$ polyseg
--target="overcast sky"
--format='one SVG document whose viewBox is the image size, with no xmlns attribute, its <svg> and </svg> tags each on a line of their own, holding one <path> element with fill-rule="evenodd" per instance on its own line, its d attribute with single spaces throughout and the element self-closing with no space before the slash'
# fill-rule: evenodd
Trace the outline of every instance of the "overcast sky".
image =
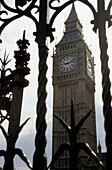
<svg viewBox="0 0 112 170">
<path fill-rule="evenodd" d="M 3 32 L 1 36 L 3 42 L 0 47 L 1 51 L 0 52 L 0 56 L 3 57 L 6 48 L 8 54 L 10 54 L 10 58 L 13 58 L 14 50 L 18 50 L 16 42 L 18 39 L 22 38 L 23 30 L 26 30 L 26 39 L 29 39 L 30 43 L 28 50 L 30 52 L 31 58 L 29 62 L 29 66 L 31 70 L 31 74 L 26 78 L 30 81 L 29 86 L 24 89 L 21 123 L 25 121 L 28 117 L 32 117 L 31 118 L 20 134 L 19 138 L 17 142 L 17 147 L 20 147 L 24 151 L 31 163 L 32 163 L 34 150 L 35 130 L 36 112 L 37 90 L 38 84 L 37 80 L 38 76 L 38 45 L 34 42 L 35 38 L 32 33 L 35 32 L 35 24 L 29 19 L 25 17 L 21 18 L 8 25 Z M 78 14 L 79 19 L 83 26 L 83 31 L 85 40 L 91 50 L 94 57 L 95 63 L 96 64 L 95 69 L 95 80 L 96 84 L 95 101 L 96 114 L 97 132 L 97 137 L 101 142 L 102 147 L 104 152 L 106 150 L 104 144 L 104 139 L 103 122 L 102 101 L 101 96 L 102 94 L 100 64 L 100 55 L 98 39 L 98 35 L 93 32 L 92 29 L 93 26 L 89 23 L 93 18 L 92 13 L 88 7 L 79 2 L 75 2 L 76 6 L 76 10 Z M 62 12 L 60 14 L 55 21 L 54 27 L 56 27 L 56 31 L 54 34 L 56 40 L 51 44 L 49 44 L 49 55 L 47 63 L 48 63 L 48 71 L 47 75 L 48 79 L 47 92 L 48 90 L 47 105 L 47 132 L 46 137 L 47 135 L 47 141 L 48 145 L 47 146 L 48 162 L 50 161 L 52 148 L 51 147 L 52 116 L 52 77 L 51 79 L 52 73 L 52 58 L 53 48 L 55 44 L 59 42 L 63 35 L 64 27 L 64 22 L 68 16 L 71 9 L 71 5 Z M 27 166 L 19 159 L 21 158 L 16 157 L 15 162 L 15 167 L 18 170 L 28 170 Z M 107 29 L 107 36 L 109 45 L 108 52 L 110 58 L 111 57 L 112 51 L 111 47 L 112 41 L 111 39 L 112 35 L 112 28 Z M 0 131 L 0 149 L 5 148 L 6 144 L 3 136 Z M 3 158 L 0 158 L 0 166 L 4 165 L 3 164 Z M 112 59 L 109 58 L 109 66 L 112 65 Z M 96 4 L 97 0 L 91 0 L 91 3 Z M 12 1 L 7 0 L 9 4 L 13 5 Z M 14 62 L 12 62 L 10 67 L 14 67 Z M 108 4 L 109 0 L 106 0 L 106 5 Z M 109 77 L 112 78 L 112 72 Z M 2 125 L 6 126 L 6 122 Z"/>
</svg>

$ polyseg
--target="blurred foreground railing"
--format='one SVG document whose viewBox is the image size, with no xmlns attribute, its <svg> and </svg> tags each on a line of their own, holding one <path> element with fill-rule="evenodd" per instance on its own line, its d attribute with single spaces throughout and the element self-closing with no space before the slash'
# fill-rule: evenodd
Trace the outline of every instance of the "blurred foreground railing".
<svg viewBox="0 0 112 170">
<path fill-rule="evenodd" d="M 45 154 L 46 140 L 45 134 L 46 130 L 46 125 L 45 116 L 47 111 L 46 106 L 46 98 L 47 94 L 46 89 L 47 80 L 46 76 L 47 68 L 46 62 L 48 55 L 48 49 L 46 45 L 46 37 L 50 37 L 52 42 L 54 38 L 52 33 L 54 30 L 52 27 L 54 21 L 58 14 L 66 7 L 72 3 L 76 1 L 82 2 L 83 3 L 89 7 L 93 13 L 94 18 L 92 22 L 90 23 L 94 24 L 94 26 L 93 30 L 96 32 L 98 29 L 99 37 L 99 41 L 101 53 L 100 58 L 101 58 L 102 74 L 102 84 L 103 92 L 102 96 L 103 100 L 103 111 L 105 119 L 106 140 L 107 152 L 107 169 L 112 169 L 112 163 L 111 165 L 112 159 L 112 129 L 111 120 L 112 122 L 111 103 L 110 84 L 108 63 L 107 46 L 106 30 L 105 25 L 107 21 L 110 27 L 112 24 L 110 12 L 111 7 L 112 3 L 110 0 L 110 2 L 107 9 L 105 9 L 105 1 L 103 0 L 97 0 L 98 9 L 96 11 L 93 5 L 87 0 L 69 0 L 62 5 L 58 6 L 59 7 L 53 6 L 53 2 L 57 0 L 51 0 L 49 1 L 49 5 L 50 9 L 54 10 L 54 13 L 49 20 L 49 23 L 47 23 L 48 10 L 48 4 L 47 0 L 40 0 L 39 2 L 39 6 L 36 5 L 36 4 L 38 0 L 15 0 L 15 8 L 10 7 L 4 0 L 1 0 L 1 4 L 4 8 L 4 10 L 0 12 L 1 16 L 0 21 L 1 19 L 2 23 L 0 29 L 0 34 L 1 34 L 5 27 L 13 21 L 24 16 L 28 17 L 35 22 L 36 30 L 34 36 L 37 38 L 35 39 L 38 44 L 39 50 L 39 66 L 38 87 L 38 91 L 37 112 L 36 129 L 35 150 L 33 161 L 33 170 L 37 170 L 37 168 L 41 170 L 47 169 L 46 168 L 46 158 Z M 39 22 L 37 19 L 32 13 L 32 9 L 33 9 L 36 8 L 37 10 L 37 14 L 39 14 Z M 13 16 L 6 18 L 2 18 L 2 14 L 7 14 L 8 16 L 8 12 L 10 12 L 14 14 Z"/>
</svg>

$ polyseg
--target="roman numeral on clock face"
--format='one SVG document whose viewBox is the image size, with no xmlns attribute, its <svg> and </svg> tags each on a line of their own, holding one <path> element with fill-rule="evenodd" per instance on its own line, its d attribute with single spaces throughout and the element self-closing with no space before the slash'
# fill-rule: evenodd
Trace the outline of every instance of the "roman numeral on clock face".
<svg viewBox="0 0 112 170">
<path fill-rule="evenodd" d="M 59 65 L 59 69 L 62 71 L 66 72 L 70 71 L 74 68 L 76 64 L 76 60 L 74 56 L 65 56 L 60 60 Z"/>
</svg>

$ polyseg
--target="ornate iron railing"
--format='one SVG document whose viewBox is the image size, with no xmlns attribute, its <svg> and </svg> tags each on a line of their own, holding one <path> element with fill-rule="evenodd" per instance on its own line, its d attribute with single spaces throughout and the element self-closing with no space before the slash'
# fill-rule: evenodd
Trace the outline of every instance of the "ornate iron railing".
<svg viewBox="0 0 112 170">
<path fill-rule="evenodd" d="M 108 22 L 109 26 L 111 26 L 112 24 L 111 18 L 110 11 L 112 5 L 112 1 L 110 1 L 108 6 L 106 10 L 105 7 L 105 1 L 103 0 L 97 0 L 98 9 L 96 11 L 93 5 L 87 0 L 69 0 L 62 5 L 58 6 L 59 7 L 53 6 L 53 3 L 57 0 L 50 0 L 49 5 L 49 6 L 54 12 L 49 21 L 49 23 L 47 23 L 47 0 L 40 0 L 39 6 L 36 5 L 36 4 L 38 0 L 15 0 L 15 8 L 10 7 L 5 1 L 6 0 L 1 0 L 1 4 L 4 8 L 4 10 L 0 12 L 1 17 L 0 20 L 1 22 L 2 20 L 2 24 L 0 28 L 0 34 L 1 34 L 5 27 L 13 21 L 24 16 L 28 17 L 29 18 L 34 21 L 36 28 L 36 30 L 34 34 L 36 38 L 35 40 L 38 44 L 39 48 L 39 70 L 38 85 L 39 83 L 38 90 L 37 115 L 36 128 L 37 132 L 35 141 L 35 145 L 36 149 L 35 149 L 33 165 L 33 170 L 36 170 L 37 168 L 41 170 L 46 168 L 46 158 L 45 154 L 46 140 L 45 134 L 46 130 L 46 123 L 45 119 L 46 111 L 46 98 L 47 94 L 46 89 L 47 80 L 46 76 L 47 68 L 46 62 L 48 55 L 48 49 L 45 42 L 48 35 L 51 39 L 52 42 L 54 38 L 52 33 L 54 30 L 52 27 L 54 21 L 58 14 L 66 7 L 72 3 L 76 1 L 82 2 L 83 3 L 89 7 L 93 13 L 94 18 L 92 22 L 90 23 L 94 24 L 94 26 L 93 30 L 96 32 L 98 29 L 99 35 L 99 41 L 101 53 L 100 58 L 101 58 L 102 74 L 102 82 L 103 92 L 102 96 L 103 102 L 103 111 L 105 119 L 106 140 L 107 152 L 107 169 L 111 168 L 112 170 L 112 163 L 111 165 L 112 155 L 111 157 L 112 150 L 111 145 L 112 147 L 112 133 L 111 120 L 112 122 L 111 103 L 110 84 L 109 73 L 110 71 L 108 67 L 107 43 L 105 23 Z M 36 18 L 31 12 L 35 7 L 37 9 L 37 13 L 39 13 L 39 22 Z M 2 14 L 7 14 L 8 16 L 8 12 L 12 12 L 14 14 L 12 17 L 6 18 L 2 18 Z M 27 1 L 29 4 L 24 10 L 25 5 L 27 5 Z M 59 0 L 56 1 L 60 2 Z"/>
</svg>

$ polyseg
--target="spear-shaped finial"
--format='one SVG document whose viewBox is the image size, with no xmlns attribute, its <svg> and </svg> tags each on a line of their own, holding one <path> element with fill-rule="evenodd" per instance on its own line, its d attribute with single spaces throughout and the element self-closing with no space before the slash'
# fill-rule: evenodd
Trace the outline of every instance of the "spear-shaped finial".
<svg viewBox="0 0 112 170">
<path fill-rule="evenodd" d="M 17 42 L 17 46 L 18 44 L 19 50 L 18 51 L 14 51 L 15 54 L 14 57 L 16 60 L 16 68 L 20 68 L 25 67 L 27 66 L 28 62 L 30 59 L 30 55 L 31 54 L 27 53 L 28 46 L 30 45 L 29 41 L 25 39 L 25 35 L 26 31 L 24 29 L 23 34 L 23 36 L 21 40 L 20 38 Z"/>
<path fill-rule="evenodd" d="M 23 34 L 23 39 L 21 40 L 20 38 L 17 42 L 17 44 L 20 50 L 23 51 L 24 50 L 25 51 L 28 47 L 30 45 L 29 41 L 25 39 L 25 37 L 26 31 L 24 29 Z"/>
<path fill-rule="evenodd" d="M 26 30 L 24 30 L 23 33 L 23 42 L 25 40 Z"/>
<path fill-rule="evenodd" d="M 75 127 L 75 117 L 74 113 L 73 100 L 71 98 L 71 129 L 74 129 Z"/>
<path fill-rule="evenodd" d="M 2 65 L 2 68 L 0 69 L 1 73 L 1 78 L 5 77 L 5 73 L 8 71 L 12 72 L 11 71 L 11 69 L 10 68 L 6 69 L 6 67 L 11 60 L 12 59 L 8 60 L 9 54 L 7 56 L 6 51 L 5 49 L 4 57 L 3 61 L 0 57 L 0 61 Z"/>
<path fill-rule="evenodd" d="M 78 154 L 80 150 L 83 150 L 90 156 L 101 166 L 104 168 L 104 167 L 103 163 L 102 163 L 94 152 L 87 143 L 79 142 L 77 144 L 77 136 L 80 129 L 86 120 L 89 116 L 92 111 L 91 109 L 79 122 L 75 127 L 74 111 L 73 104 L 73 100 L 71 100 L 71 127 L 61 118 L 58 116 L 54 115 L 59 121 L 65 129 L 66 131 L 69 135 L 69 137 L 70 143 L 64 143 L 60 145 L 57 151 L 53 157 L 51 162 L 47 169 L 51 167 L 54 163 L 61 155 L 65 150 L 68 150 L 70 155 L 70 170 L 78 170 Z"/>
</svg>

